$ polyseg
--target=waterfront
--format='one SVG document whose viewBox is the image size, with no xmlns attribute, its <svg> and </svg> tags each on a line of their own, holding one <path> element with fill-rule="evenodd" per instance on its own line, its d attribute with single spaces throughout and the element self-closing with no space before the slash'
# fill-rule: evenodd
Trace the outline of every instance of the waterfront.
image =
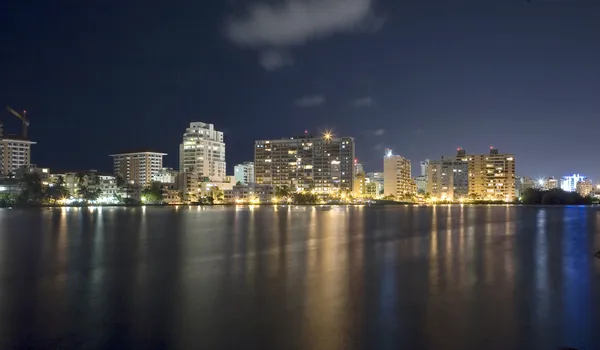
<svg viewBox="0 0 600 350">
<path fill-rule="evenodd" d="M 201 207 L 0 209 L 0 348 L 168 348 L 343 349 L 553 349 L 562 346 L 592 349 L 600 347 L 600 260 L 592 256 L 600 247 L 600 213 L 593 207 L 439 206 L 323 207 L 313 206 Z"/>
</svg>

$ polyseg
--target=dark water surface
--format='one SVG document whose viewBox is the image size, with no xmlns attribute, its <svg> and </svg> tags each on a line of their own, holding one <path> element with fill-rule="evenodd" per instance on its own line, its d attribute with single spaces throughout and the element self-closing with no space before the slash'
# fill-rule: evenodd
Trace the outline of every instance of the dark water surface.
<svg viewBox="0 0 600 350">
<path fill-rule="evenodd" d="M 209 349 L 552 349 L 563 346 L 600 350 L 600 260 L 592 256 L 600 247 L 600 213 L 597 208 L 569 207 L 463 206 L 411 207 L 264 207 L 215 207 L 0 210 L 0 348 Z"/>
</svg>

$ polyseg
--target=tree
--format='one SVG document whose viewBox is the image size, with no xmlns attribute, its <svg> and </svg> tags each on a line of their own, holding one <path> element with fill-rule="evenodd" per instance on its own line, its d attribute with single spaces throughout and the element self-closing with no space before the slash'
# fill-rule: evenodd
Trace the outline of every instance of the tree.
<svg viewBox="0 0 600 350">
<path fill-rule="evenodd" d="M 65 185 L 64 177 L 59 176 L 52 185 L 48 186 L 45 190 L 44 197 L 47 201 L 53 204 L 60 200 L 69 197 L 69 192 Z"/>
<path fill-rule="evenodd" d="M 39 174 L 35 172 L 31 173 L 26 173 L 21 177 L 20 182 L 22 190 L 17 200 L 22 203 L 33 204 L 41 204 L 43 198 L 44 192 L 42 183 L 41 178 Z"/>
<path fill-rule="evenodd" d="M 152 204 L 159 204 L 163 202 L 162 184 L 158 182 L 152 182 L 149 186 L 142 190 L 142 202 Z"/>
</svg>

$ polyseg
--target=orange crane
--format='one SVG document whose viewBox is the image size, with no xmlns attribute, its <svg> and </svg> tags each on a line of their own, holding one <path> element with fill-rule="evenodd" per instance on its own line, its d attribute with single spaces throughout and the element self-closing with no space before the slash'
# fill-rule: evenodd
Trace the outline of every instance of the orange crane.
<svg viewBox="0 0 600 350">
<path fill-rule="evenodd" d="M 23 111 L 23 115 L 22 115 L 9 106 L 5 107 L 9 112 L 17 117 L 21 120 L 23 125 L 22 128 L 22 135 L 24 139 L 27 139 L 27 133 L 30 122 L 26 119 L 27 114 L 26 110 Z"/>
</svg>

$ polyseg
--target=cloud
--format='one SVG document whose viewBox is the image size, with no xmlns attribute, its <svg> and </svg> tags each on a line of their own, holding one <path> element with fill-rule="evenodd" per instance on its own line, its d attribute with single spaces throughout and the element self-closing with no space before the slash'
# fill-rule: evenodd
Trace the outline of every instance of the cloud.
<svg viewBox="0 0 600 350">
<path fill-rule="evenodd" d="M 261 65 L 265 70 L 269 71 L 273 71 L 284 67 L 293 65 L 293 59 L 289 53 L 285 51 L 279 50 L 271 49 L 263 51 L 259 55 L 259 61 Z"/>
<path fill-rule="evenodd" d="M 315 95 L 311 96 L 305 96 L 296 100 L 295 105 L 299 107 L 315 107 L 321 105 L 325 103 L 325 97 L 321 95 Z"/>
<path fill-rule="evenodd" d="M 385 147 L 383 143 L 379 143 L 375 145 L 372 148 L 372 150 L 376 151 L 380 151 L 384 149 L 384 147 Z"/>
<path fill-rule="evenodd" d="M 366 130 L 365 129 L 364 134 L 371 136 L 381 136 L 385 134 L 386 130 L 382 128 L 378 129 L 372 130 Z"/>
<path fill-rule="evenodd" d="M 369 107 L 373 105 L 374 105 L 375 102 L 373 98 L 369 96 L 366 97 L 358 98 L 353 101 L 353 106 L 358 107 Z"/>
<path fill-rule="evenodd" d="M 373 10 L 373 0 L 277 0 L 273 1 L 261 0 L 264 2 L 253 2 L 247 8 L 244 16 L 231 16 L 225 21 L 224 34 L 233 43 L 241 47 L 250 48 L 260 51 L 268 50 L 260 55 L 262 64 L 264 57 L 271 58 L 270 62 L 276 61 L 276 55 L 267 51 L 274 49 L 287 49 L 302 45 L 309 41 L 328 37 L 340 33 L 354 31 L 362 31 L 373 32 L 378 30 L 382 27 L 385 20 L 375 16 Z M 279 68 L 290 64 L 274 65 L 263 64 L 264 67 Z"/>
</svg>

